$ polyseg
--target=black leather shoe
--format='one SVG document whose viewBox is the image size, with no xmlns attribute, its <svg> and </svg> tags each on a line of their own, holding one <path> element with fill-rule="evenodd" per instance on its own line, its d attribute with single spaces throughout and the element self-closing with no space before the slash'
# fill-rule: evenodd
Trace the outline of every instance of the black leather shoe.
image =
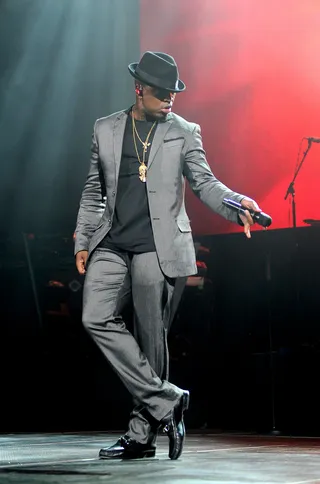
<svg viewBox="0 0 320 484">
<path fill-rule="evenodd" d="M 146 457 L 155 457 L 156 448 L 148 444 L 142 444 L 133 439 L 126 435 L 125 436 L 120 437 L 116 443 L 111 446 L 107 448 L 102 448 L 99 453 L 99 457 L 102 459 L 138 459 Z"/>
<path fill-rule="evenodd" d="M 162 423 L 163 427 L 163 431 L 168 435 L 169 441 L 169 458 L 173 460 L 178 459 L 182 453 L 185 437 L 185 427 L 183 418 L 184 414 L 184 411 L 188 409 L 190 396 L 188 391 L 184 391 L 182 397 L 169 416 L 163 419 Z"/>
</svg>

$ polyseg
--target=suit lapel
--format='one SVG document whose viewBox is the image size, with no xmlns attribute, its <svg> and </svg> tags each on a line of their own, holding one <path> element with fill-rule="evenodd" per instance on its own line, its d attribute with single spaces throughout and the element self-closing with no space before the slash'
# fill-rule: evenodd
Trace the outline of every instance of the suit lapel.
<svg viewBox="0 0 320 484">
<path fill-rule="evenodd" d="M 160 122 L 157 127 L 151 147 L 148 163 L 148 169 L 150 169 L 150 167 L 159 149 L 163 142 L 163 140 L 173 121 L 173 119 L 170 119 L 164 122 Z"/>
<path fill-rule="evenodd" d="M 124 133 L 126 125 L 127 117 L 127 113 L 123 110 L 117 117 L 114 124 L 113 136 L 114 150 L 115 172 L 115 182 L 117 185 L 118 178 L 121 159 Z"/>
<path fill-rule="evenodd" d="M 124 133 L 126 125 L 127 117 L 128 115 L 126 111 L 122 111 L 117 117 L 114 124 L 113 137 L 114 150 L 115 172 L 115 180 L 116 184 L 117 184 L 122 153 L 123 141 Z M 160 122 L 157 127 L 151 147 L 150 154 L 148 162 L 148 167 L 149 169 L 159 149 L 163 142 L 163 140 L 173 121 L 172 118 L 164 122 Z"/>
</svg>

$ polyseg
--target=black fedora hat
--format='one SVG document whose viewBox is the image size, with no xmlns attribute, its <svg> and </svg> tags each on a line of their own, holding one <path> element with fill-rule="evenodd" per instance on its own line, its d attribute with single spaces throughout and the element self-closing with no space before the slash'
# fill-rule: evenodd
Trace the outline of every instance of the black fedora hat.
<svg viewBox="0 0 320 484">
<path fill-rule="evenodd" d="M 147 51 L 142 56 L 139 63 L 131 63 L 128 67 L 129 71 L 134 78 L 145 84 L 172 92 L 180 92 L 185 90 L 186 88 L 185 84 L 179 79 L 179 74 L 177 65 L 173 57 L 165 53 Z"/>
</svg>

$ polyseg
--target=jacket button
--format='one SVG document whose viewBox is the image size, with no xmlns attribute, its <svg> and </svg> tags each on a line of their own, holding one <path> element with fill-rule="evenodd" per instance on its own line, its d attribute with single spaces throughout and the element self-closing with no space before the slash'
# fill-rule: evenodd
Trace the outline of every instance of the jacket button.
<svg viewBox="0 0 320 484">
<path fill-rule="evenodd" d="M 116 191 L 112 192 L 112 196 L 115 196 L 115 192 Z"/>
</svg>

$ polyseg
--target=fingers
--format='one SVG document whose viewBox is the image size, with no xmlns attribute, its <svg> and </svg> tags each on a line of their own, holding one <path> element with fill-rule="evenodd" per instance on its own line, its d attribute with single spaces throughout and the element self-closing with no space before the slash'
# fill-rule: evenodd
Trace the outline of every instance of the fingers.
<svg viewBox="0 0 320 484">
<path fill-rule="evenodd" d="M 84 264 L 79 262 L 77 265 L 77 269 L 79 273 L 79 274 L 84 275 L 85 273 L 85 269 Z"/>
<path fill-rule="evenodd" d="M 244 214 L 246 215 L 240 214 L 239 215 L 239 216 L 245 226 L 247 223 L 249 226 L 254 224 L 254 222 L 251 216 L 249 211 L 248 210 L 244 210 Z"/>
<path fill-rule="evenodd" d="M 77 260 L 76 265 L 78 271 L 81 275 L 85 274 L 86 270 L 85 269 L 85 259 L 82 257 Z"/>
<path fill-rule="evenodd" d="M 249 225 L 253 225 L 254 223 L 253 219 L 249 211 L 248 210 L 244 210 L 246 217 L 246 221 Z"/>
<path fill-rule="evenodd" d="M 82 250 L 84 251 L 79 251 L 76 255 L 76 267 L 80 275 L 81 274 L 82 275 L 86 273 L 86 265 L 88 257 L 88 251 L 86 250 Z"/>
<path fill-rule="evenodd" d="M 262 211 L 258 205 L 254 200 L 246 198 L 245 198 L 241 201 L 241 205 L 245 208 L 255 211 L 260 212 Z"/>
<path fill-rule="evenodd" d="M 255 211 L 261 212 L 262 211 L 258 205 L 255 201 L 252 201 L 252 209 Z"/>
<path fill-rule="evenodd" d="M 244 223 L 244 232 L 247 238 L 251 238 L 250 224 L 246 223 L 245 225 Z"/>
<path fill-rule="evenodd" d="M 250 214 L 246 209 L 245 212 L 246 215 L 244 215 L 240 214 L 240 217 L 244 225 L 244 232 L 247 238 L 251 238 L 251 234 L 250 227 L 254 223 Z"/>
</svg>

